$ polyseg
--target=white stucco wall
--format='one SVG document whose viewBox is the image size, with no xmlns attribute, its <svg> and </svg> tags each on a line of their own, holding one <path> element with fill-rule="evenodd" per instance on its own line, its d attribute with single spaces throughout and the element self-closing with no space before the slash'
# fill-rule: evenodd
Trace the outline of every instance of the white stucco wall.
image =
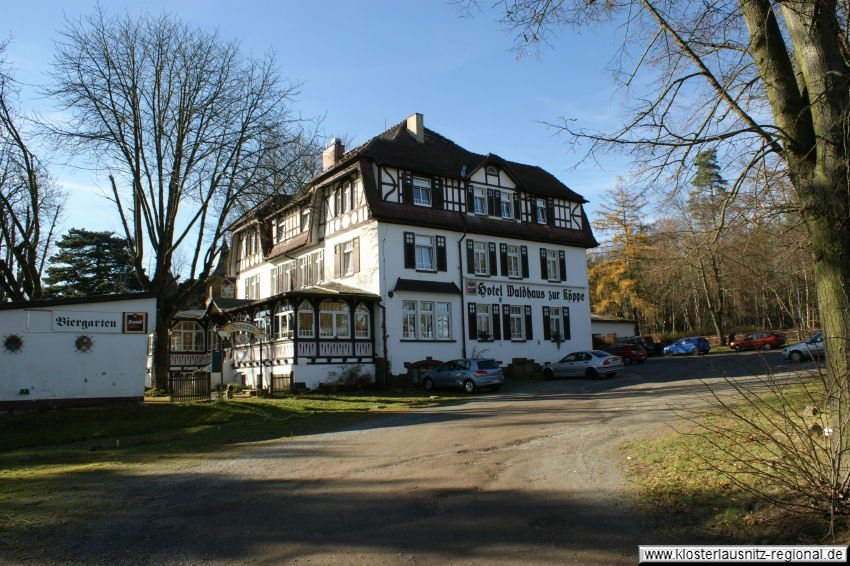
<svg viewBox="0 0 850 566">
<path fill-rule="evenodd" d="M 604 335 L 613 334 L 619 337 L 635 336 L 635 322 L 626 321 L 592 320 L 591 324 L 592 334 Z"/>
<path fill-rule="evenodd" d="M 0 384 L 0 403 L 61 400 L 67 399 L 140 398 L 144 396 L 145 378 L 145 364 L 148 335 L 155 326 L 155 298 L 141 298 L 124 300 L 26 307 L 0 310 Z M 147 328 L 144 334 L 123 333 L 123 313 L 140 313 L 147 313 Z M 20 336 L 23 346 L 16 352 L 11 352 L 2 345 L 9 335 Z M 79 336 L 88 336 L 92 342 L 90 351 L 79 351 L 75 344 Z"/>
</svg>

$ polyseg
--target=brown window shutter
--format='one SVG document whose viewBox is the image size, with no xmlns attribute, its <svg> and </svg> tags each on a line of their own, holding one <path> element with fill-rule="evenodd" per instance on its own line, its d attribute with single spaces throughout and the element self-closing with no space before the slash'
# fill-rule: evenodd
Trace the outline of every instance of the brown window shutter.
<svg viewBox="0 0 850 566">
<path fill-rule="evenodd" d="M 521 273 L 523 278 L 529 278 L 529 270 L 528 251 L 527 246 L 521 246 Z"/>
<path fill-rule="evenodd" d="M 552 199 L 547 199 L 546 206 L 546 221 L 548 225 L 554 226 L 555 224 L 554 203 Z"/>
<path fill-rule="evenodd" d="M 415 268 L 415 236 L 413 232 L 404 232 L 404 268 L 411 269 Z"/>
<path fill-rule="evenodd" d="M 498 275 L 497 261 L 498 261 L 496 250 L 496 244 L 493 242 L 488 243 L 489 261 L 489 271 L 490 275 L 494 276 Z"/>
<path fill-rule="evenodd" d="M 402 189 L 401 194 L 403 203 L 412 204 L 413 202 L 413 193 L 412 176 L 408 173 L 403 173 L 402 176 Z"/>
<path fill-rule="evenodd" d="M 494 216 L 496 215 L 494 203 L 494 191 L 491 189 L 487 189 L 487 207 L 489 216 Z"/>
<path fill-rule="evenodd" d="M 359 237 L 355 237 L 352 242 L 352 255 L 353 273 L 359 273 L 360 269 L 360 250 Z"/>
<path fill-rule="evenodd" d="M 521 219 L 522 203 L 519 193 L 514 193 L 513 196 L 514 217 L 517 221 Z"/>
<path fill-rule="evenodd" d="M 444 200 L 443 181 L 439 178 L 435 178 L 432 183 L 431 197 L 432 203 L 432 208 L 439 209 L 444 209 Z"/>
<path fill-rule="evenodd" d="M 540 248 L 540 261 L 541 277 L 544 281 L 548 279 L 547 263 L 547 250 L 544 248 Z"/>
<path fill-rule="evenodd" d="M 447 271 L 447 263 L 446 242 L 446 238 L 443 236 L 436 236 L 436 255 L 437 271 Z"/>
<path fill-rule="evenodd" d="M 490 214 L 501 217 L 501 191 L 497 190 L 493 190 L 493 212 Z"/>
<path fill-rule="evenodd" d="M 476 303 L 468 303 L 468 336 L 470 340 L 477 340 L 478 336 L 477 325 L 477 307 Z"/>
<path fill-rule="evenodd" d="M 562 307 L 563 329 L 562 328 L 563 335 L 563 339 L 567 340 L 571 339 L 570 318 L 569 307 Z"/>
<path fill-rule="evenodd" d="M 532 309 L 530 305 L 524 305 L 525 325 L 525 339 L 529 340 L 533 339 L 533 330 Z"/>
<path fill-rule="evenodd" d="M 542 307 L 543 317 L 543 336 L 544 340 L 551 340 L 550 320 L 550 316 L 549 307 L 545 306 Z"/>
<path fill-rule="evenodd" d="M 467 241 L 467 270 L 466 270 L 468 274 L 474 274 L 474 244 L 473 240 L 469 239 Z"/>
<path fill-rule="evenodd" d="M 474 213 L 474 190 L 471 186 L 467 187 L 466 200 L 466 208 L 468 213 Z"/>
<path fill-rule="evenodd" d="M 504 340 L 511 340 L 510 311 L 510 305 L 503 305 L 502 310 L 502 326 L 504 330 Z"/>
</svg>

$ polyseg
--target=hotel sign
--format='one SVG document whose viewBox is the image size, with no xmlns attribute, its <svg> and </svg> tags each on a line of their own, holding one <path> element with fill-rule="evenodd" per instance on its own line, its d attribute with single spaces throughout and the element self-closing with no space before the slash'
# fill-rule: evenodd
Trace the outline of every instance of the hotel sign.
<svg viewBox="0 0 850 566">
<path fill-rule="evenodd" d="M 572 287 L 566 286 L 560 287 L 550 286 L 543 288 L 527 285 L 508 283 L 508 284 L 470 280 L 465 280 L 466 295 L 476 295 L 483 298 L 494 297 L 504 298 L 537 299 L 551 301 L 576 302 L 583 302 L 587 300 L 587 294 L 586 289 L 579 287 Z"/>
</svg>

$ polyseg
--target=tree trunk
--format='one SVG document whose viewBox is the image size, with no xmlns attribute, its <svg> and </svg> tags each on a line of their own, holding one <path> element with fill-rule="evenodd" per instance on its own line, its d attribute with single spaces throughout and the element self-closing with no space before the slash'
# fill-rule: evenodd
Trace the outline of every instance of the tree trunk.
<svg viewBox="0 0 850 566">
<path fill-rule="evenodd" d="M 169 345 L 170 347 L 169 324 L 172 314 L 171 309 L 167 308 L 167 301 L 160 296 L 157 300 L 157 315 L 156 326 L 154 334 L 153 351 L 152 376 L 152 381 L 154 388 L 162 390 L 168 390 L 168 383 L 170 360 Z"/>
</svg>

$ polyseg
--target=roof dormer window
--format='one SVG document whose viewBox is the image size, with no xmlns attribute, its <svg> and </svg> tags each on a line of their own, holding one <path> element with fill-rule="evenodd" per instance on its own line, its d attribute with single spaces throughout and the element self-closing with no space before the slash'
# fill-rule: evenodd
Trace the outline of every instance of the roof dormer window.
<svg viewBox="0 0 850 566">
<path fill-rule="evenodd" d="M 498 171 L 495 166 L 490 165 L 492 166 L 487 166 L 485 171 L 487 176 L 496 176 L 498 175 Z"/>
</svg>

